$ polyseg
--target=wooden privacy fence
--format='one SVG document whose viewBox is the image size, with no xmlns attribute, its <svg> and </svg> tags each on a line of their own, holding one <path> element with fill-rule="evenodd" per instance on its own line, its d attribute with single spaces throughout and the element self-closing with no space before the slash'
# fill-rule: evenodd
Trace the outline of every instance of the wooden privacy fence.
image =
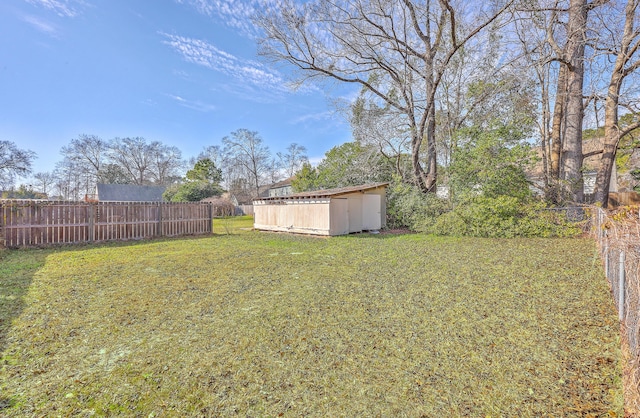
<svg viewBox="0 0 640 418">
<path fill-rule="evenodd" d="M 0 200 L 0 237 L 3 241 L 4 246 L 9 248 L 74 243 L 84 243 L 117 240 L 126 240 L 185 235 L 206 234 L 212 232 L 212 206 L 208 203 L 119 202 L 84 202 L 13 200 Z"/>
<path fill-rule="evenodd" d="M 640 194 L 636 192 L 620 192 L 616 193 L 609 193 L 608 207 L 613 208 L 623 206 L 640 205 Z"/>
</svg>

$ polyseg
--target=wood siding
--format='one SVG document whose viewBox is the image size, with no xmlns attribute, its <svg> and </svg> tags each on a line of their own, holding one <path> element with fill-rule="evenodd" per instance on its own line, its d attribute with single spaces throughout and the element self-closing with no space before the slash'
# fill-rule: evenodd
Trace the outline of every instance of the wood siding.
<svg viewBox="0 0 640 418">
<path fill-rule="evenodd" d="M 386 224 L 385 186 L 365 190 L 324 197 L 288 196 L 281 199 L 255 199 L 254 204 L 254 228 L 260 230 L 288 232 L 321 235 L 339 235 L 383 228 Z"/>
<path fill-rule="evenodd" d="M 254 204 L 254 228 L 262 230 L 315 234 L 322 235 L 329 235 L 330 226 L 329 221 L 329 209 L 330 211 L 329 199 L 312 199 L 301 201 L 294 201 L 277 204 Z"/>
<path fill-rule="evenodd" d="M 6 200 L 0 202 L 0 236 L 3 240 L 3 245 L 10 248 L 61 244 L 84 243 L 120 240 L 131 240 L 155 237 L 167 237 L 185 235 L 206 234 L 212 232 L 212 206 L 207 203 L 116 202 L 101 202 L 97 203 Z"/>
</svg>

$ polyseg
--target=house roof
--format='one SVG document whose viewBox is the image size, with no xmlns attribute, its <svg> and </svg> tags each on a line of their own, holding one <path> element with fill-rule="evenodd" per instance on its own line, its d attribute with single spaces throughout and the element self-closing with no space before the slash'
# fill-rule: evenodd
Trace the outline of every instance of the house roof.
<svg viewBox="0 0 640 418">
<path fill-rule="evenodd" d="M 144 186 L 125 184 L 97 184 L 98 198 L 99 201 L 118 201 L 123 202 L 127 201 L 150 202 L 159 202 L 163 201 L 162 195 L 167 188 L 164 186 Z"/>
<path fill-rule="evenodd" d="M 291 186 L 293 178 L 294 180 L 295 178 L 295 176 L 293 176 L 286 179 L 275 183 L 270 185 L 269 188 L 272 189 L 284 187 Z"/>
<path fill-rule="evenodd" d="M 368 190 L 376 189 L 382 187 L 387 187 L 390 183 L 385 182 L 381 183 L 376 183 L 356 186 L 352 186 L 340 188 L 321 190 L 297 193 L 285 196 L 267 197 L 253 199 L 255 201 L 293 200 L 301 199 L 334 197 L 346 194 L 360 192 L 364 192 Z"/>
</svg>

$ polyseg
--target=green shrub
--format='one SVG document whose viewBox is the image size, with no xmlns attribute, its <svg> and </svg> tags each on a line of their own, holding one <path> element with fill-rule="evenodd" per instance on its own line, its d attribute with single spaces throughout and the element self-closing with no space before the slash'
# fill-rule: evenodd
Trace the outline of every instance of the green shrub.
<svg viewBox="0 0 640 418">
<path fill-rule="evenodd" d="M 214 196 L 220 196 L 223 191 L 219 185 L 205 181 L 199 180 L 201 181 L 190 181 L 177 185 L 170 186 L 163 194 L 163 199 L 172 202 L 188 202 L 199 201 L 206 198 Z"/>
<path fill-rule="evenodd" d="M 425 222 L 419 230 L 439 235 L 469 236 L 480 237 L 542 237 L 573 236 L 578 234 L 581 230 L 577 224 L 566 221 L 564 217 L 546 209 L 543 202 L 533 201 L 523 202 L 516 197 L 508 196 L 489 197 L 478 196 L 465 203 L 459 205 L 453 210 L 438 217 L 435 222 Z"/>
<path fill-rule="evenodd" d="M 412 230 L 417 230 L 424 227 L 426 224 L 435 222 L 435 219 L 447 210 L 447 202 L 431 194 L 425 194 L 416 187 L 412 185 L 405 183 L 398 179 L 394 179 L 387 190 L 387 226 L 390 228 L 408 228 Z"/>
</svg>

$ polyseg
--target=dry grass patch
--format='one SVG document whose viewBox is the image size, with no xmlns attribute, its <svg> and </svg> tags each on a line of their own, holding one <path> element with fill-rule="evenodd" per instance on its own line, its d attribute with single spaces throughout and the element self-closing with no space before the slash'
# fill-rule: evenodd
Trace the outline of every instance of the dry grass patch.
<svg viewBox="0 0 640 418">
<path fill-rule="evenodd" d="M 422 236 L 352 236 L 328 239 L 249 232 L 235 235 L 111 245 L 45 252 L 30 280 L 23 306 L 7 333 L 0 375 L 4 414 L 32 416 L 110 414 L 149 416 L 478 416 L 486 417 L 611 416 L 621 415 L 620 357 L 616 315 L 591 240 L 504 240 L 437 238 Z M 5 256 L 4 263 L 14 263 L 17 252 Z"/>
</svg>

